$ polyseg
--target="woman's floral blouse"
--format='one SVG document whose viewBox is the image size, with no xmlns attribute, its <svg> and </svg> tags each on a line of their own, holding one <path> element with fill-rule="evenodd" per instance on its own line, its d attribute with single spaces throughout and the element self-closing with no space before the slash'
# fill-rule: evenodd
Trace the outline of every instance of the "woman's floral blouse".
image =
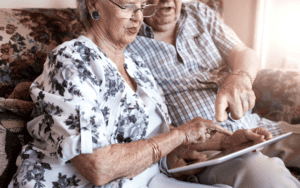
<svg viewBox="0 0 300 188">
<path fill-rule="evenodd" d="M 34 82 L 31 87 L 31 93 L 35 106 L 33 113 L 34 119 L 28 123 L 28 131 L 34 138 L 33 142 L 24 146 L 18 160 L 18 171 L 10 185 L 16 187 L 53 187 L 57 188 L 70 187 L 95 187 L 84 178 L 78 172 L 71 163 L 71 159 L 80 154 L 92 153 L 94 149 L 117 143 L 127 143 L 145 138 L 150 117 L 144 107 L 144 103 L 139 97 L 127 84 L 117 69 L 115 65 L 94 43 L 83 35 L 77 39 L 64 43 L 49 53 L 43 72 Z M 155 103 L 163 120 L 164 128 L 163 132 L 168 131 L 167 125 L 169 121 L 167 110 L 159 93 L 158 88 L 150 72 L 140 57 L 125 53 L 125 67 L 130 76 L 134 78 L 139 88 L 143 90 Z M 109 188 L 122 187 L 130 184 L 130 179 L 122 178 L 101 187 Z"/>
</svg>

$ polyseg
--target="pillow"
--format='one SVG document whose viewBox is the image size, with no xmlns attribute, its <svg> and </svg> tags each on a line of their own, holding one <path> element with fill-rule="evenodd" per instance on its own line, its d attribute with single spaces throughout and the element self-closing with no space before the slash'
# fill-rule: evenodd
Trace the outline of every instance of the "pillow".
<svg viewBox="0 0 300 188">
<path fill-rule="evenodd" d="M 256 104 L 252 112 L 258 113 L 262 117 L 275 121 L 284 121 L 291 124 L 300 124 L 300 72 L 289 70 L 264 69 L 259 71 L 255 80 L 253 84 L 253 89 L 256 95 Z"/>
</svg>

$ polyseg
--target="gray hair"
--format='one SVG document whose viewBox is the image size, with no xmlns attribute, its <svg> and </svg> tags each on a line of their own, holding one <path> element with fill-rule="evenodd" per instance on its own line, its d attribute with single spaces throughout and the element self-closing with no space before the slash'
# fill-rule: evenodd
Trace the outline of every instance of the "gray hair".
<svg viewBox="0 0 300 188">
<path fill-rule="evenodd" d="M 86 29 L 88 29 L 90 25 L 90 21 L 91 17 L 89 13 L 88 9 L 86 5 L 86 0 L 76 0 L 77 4 L 77 10 L 79 14 L 79 18 L 80 20 L 84 25 Z M 104 1 L 106 0 L 101 0 Z"/>
<path fill-rule="evenodd" d="M 87 30 L 89 26 L 90 26 L 89 21 L 91 19 L 91 15 L 90 17 L 89 12 L 86 5 L 86 0 L 76 0 L 77 4 L 77 9 L 79 14 L 79 18 L 82 23 L 83 23 L 86 28 Z"/>
</svg>

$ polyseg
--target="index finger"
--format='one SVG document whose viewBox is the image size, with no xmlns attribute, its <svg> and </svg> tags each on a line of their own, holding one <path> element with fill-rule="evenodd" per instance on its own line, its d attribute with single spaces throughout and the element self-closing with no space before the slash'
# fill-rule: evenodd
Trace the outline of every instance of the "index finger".
<svg viewBox="0 0 300 188">
<path fill-rule="evenodd" d="M 225 128 L 217 124 L 212 121 L 210 122 L 212 123 L 207 124 L 206 127 L 212 130 L 214 130 L 220 133 L 223 133 L 229 136 L 231 136 L 233 133 Z"/>
<path fill-rule="evenodd" d="M 228 102 L 226 97 L 220 93 L 218 93 L 215 101 L 215 117 L 218 122 L 222 122 L 227 120 L 228 116 L 226 109 L 228 108 Z"/>
</svg>

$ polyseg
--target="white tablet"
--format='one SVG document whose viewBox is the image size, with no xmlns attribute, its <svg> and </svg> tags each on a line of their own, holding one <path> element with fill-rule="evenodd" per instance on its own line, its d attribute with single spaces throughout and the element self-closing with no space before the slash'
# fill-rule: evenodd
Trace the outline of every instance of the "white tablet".
<svg viewBox="0 0 300 188">
<path fill-rule="evenodd" d="M 209 166 L 221 163 L 226 161 L 237 157 L 249 152 L 251 152 L 255 150 L 275 142 L 287 137 L 291 135 L 292 133 L 293 132 L 288 132 L 290 133 L 283 134 L 277 137 L 267 141 L 255 145 L 254 146 L 252 142 L 250 142 L 246 145 L 245 145 L 240 149 L 236 150 L 228 149 L 221 152 L 222 151 L 211 151 L 213 152 L 207 151 L 207 157 L 209 160 L 201 162 L 195 163 L 185 166 L 172 169 L 168 170 L 168 172 L 172 173 L 189 170 L 197 168 Z"/>
</svg>

